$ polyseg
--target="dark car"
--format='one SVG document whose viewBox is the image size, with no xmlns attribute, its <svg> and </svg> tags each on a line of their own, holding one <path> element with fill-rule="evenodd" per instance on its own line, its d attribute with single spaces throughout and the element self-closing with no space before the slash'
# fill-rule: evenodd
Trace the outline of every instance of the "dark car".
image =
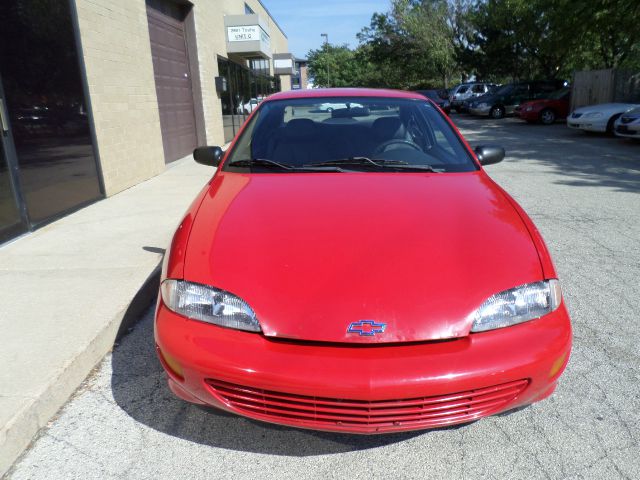
<svg viewBox="0 0 640 480">
<path fill-rule="evenodd" d="M 564 88 L 549 94 L 546 98 L 525 102 L 517 107 L 515 112 L 518 117 L 530 123 L 542 123 L 546 125 L 552 124 L 559 119 L 564 119 L 568 116 L 570 108 L 570 98 L 571 92 L 570 88 Z"/>
<path fill-rule="evenodd" d="M 533 81 L 512 83 L 503 86 L 491 93 L 478 98 L 469 103 L 469 112 L 475 115 L 488 116 L 497 119 L 502 118 L 506 115 L 513 114 L 517 106 L 524 102 L 536 99 L 543 98 L 552 92 L 567 86 L 567 82 L 563 80 L 548 80 L 544 81 Z"/>
<path fill-rule="evenodd" d="M 448 115 L 449 115 L 451 108 L 451 104 L 447 97 L 448 93 L 446 90 L 433 90 L 417 90 L 416 92 L 426 97 L 433 101 Z"/>
</svg>

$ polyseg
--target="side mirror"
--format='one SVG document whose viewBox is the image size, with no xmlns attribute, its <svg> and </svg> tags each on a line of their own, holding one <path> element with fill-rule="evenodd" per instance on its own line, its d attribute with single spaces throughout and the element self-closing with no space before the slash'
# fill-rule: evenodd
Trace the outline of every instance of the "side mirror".
<svg viewBox="0 0 640 480">
<path fill-rule="evenodd" d="M 209 145 L 204 147 L 197 147 L 193 152 L 193 157 L 196 162 L 203 165 L 217 167 L 220 163 L 224 155 L 224 151 L 220 147 L 216 146 L 210 147 Z"/>
<path fill-rule="evenodd" d="M 500 162 L 504 159 L 505 155 L 505 151 L 503 147 L 495 146 L 488 145 L 486 146 L 477 146 L 474 151 L 481 165 L 488 165 L 495 164 Z"/>
</svg>

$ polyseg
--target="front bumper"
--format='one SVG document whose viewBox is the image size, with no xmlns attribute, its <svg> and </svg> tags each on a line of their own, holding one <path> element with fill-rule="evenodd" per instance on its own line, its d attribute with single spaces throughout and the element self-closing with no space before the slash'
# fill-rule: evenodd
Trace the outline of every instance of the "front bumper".
<svg viewBox="0 0 640 480">
<path fill-rule="evenodd" d="M 357 345 L 309 343 L 270 339 L 258 334 L 236 331 L 186 319 L 171 312 L 160 302 L 156 313 L 155 338 L 160 358 L 168 374 L 170 387 L 178 396 L 188 401 L 211 406 L 260 420 L 297 427 L 356 433 L 383 433 L 427 428 L 467 422 L 544 399 L 552 393 L 569 357 L 571 345 L 571 326 L 564 304 L 555 312 L 540 319 L 504 329 L 470 335 L 464 338 L 446 341 L 393 345 Z M 437 412 L 427 416 L 377 417 L 366 421 L 367 415 L 376 415 L 380 405 L 398 405 L 393 411 L 395 415 L 408 405 L 416 411 L 416 402 Z M 475 396 L 487 391 L 492 399 L 506 388 L 512 389 L 510 397 L 503 393 L 503 402 L 486 404 L 488 408 L 472 410 Z M 321 408 L 328 409 L 329 414 L 321 415 Z M 311 404 L 319 410 L 309 413 Z"/>
<path fill-rule="evenodd" d="M 567 119 L 567 126 L 570 128 L 579 130 L 595 132 L 604 133 L 607 131 L 607 122 L 600 122 L 583 117 L 574 119 L 572 118 Z"/>
<path fill-rule="evenodd" d="M 631 138 L 640 139 L 640 124 L 634 123 L 635 124 L 623 125 L 616 125 L 614 132 L 616 136 Z"/>
<path fill-rule="evenodd" d="M 481 116 L 489 116 L 492 108 L 491 106 L 486 106 L 488 107 L 477 108 L 479 107 L 471 107 L 469 108 L 469 112 L 474 115 Z"/>
</svg>

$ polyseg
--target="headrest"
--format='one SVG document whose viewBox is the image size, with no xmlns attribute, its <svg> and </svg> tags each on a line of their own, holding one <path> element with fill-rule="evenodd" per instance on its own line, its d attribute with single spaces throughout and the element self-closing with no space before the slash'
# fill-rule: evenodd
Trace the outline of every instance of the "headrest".
<svg viewBox="0 0 640 480">
<path fill-rule="evenodd" d="M 383 117 L 374 121 L 372 127 L 375 133 L 381 137 L 386 138 L 392 138 L 402 133 L 400 131 L 403 126 L 401 120 L 397 117 Z"/>
<path fill-rule="evenodd" d="M 299 137 L 310 136 L 314 134 L 316 130 L 316 125 L 314 121 L 310 119 L 291 119 L 287 124 L 285 128 L 285 132 L 286 136 L 291 137 Z"/>
</svg>

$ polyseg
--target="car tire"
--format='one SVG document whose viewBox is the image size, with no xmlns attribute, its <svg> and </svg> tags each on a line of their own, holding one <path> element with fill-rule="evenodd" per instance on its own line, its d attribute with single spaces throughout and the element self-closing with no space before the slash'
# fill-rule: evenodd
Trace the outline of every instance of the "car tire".
<svg viewBox="0 0 640 480">
<path fill-rule="evenodd" d="M 550 125 L 555 123 L 557 117 L 555 112 L 551 109 L 544 109 L 540 114 L 540 122 L 545 125 Z"/>
<path fill-rule="evenodd" d="M 491 109 L 490 114 L 491 118 L 496 119 L 500 119 L 504 118 L 505 114 L 505 110 L 504 107 L 499 106 L 495 106 Z"/>
<path fill-rule="evenodd" d="M 616 114 L 610 118 L 607 124 L 606 134 L 610 135 L 614 135 L 614 124 L 617 119 L 622 115 L 620 114 Z"/>
</svg>

